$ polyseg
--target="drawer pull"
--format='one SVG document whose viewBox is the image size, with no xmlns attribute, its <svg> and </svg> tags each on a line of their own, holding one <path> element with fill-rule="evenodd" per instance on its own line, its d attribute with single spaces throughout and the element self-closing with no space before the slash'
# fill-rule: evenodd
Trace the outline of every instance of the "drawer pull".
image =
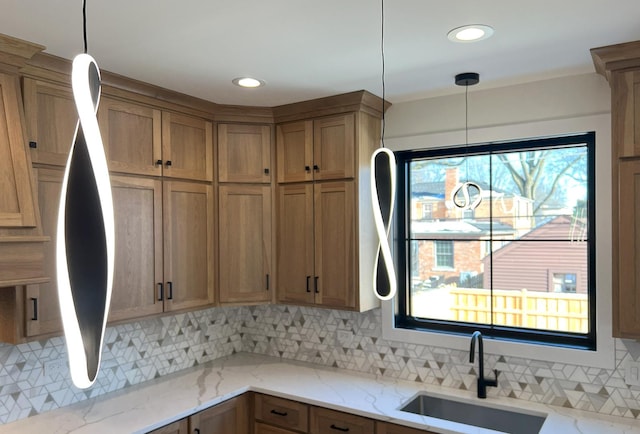
<svg viewBox="0 0 640 434">
<path fill-rule="evenodd" d="M 284 417 L 288 415 L 288 412 L 283 412 L 273 409 L 270 412 L 270 413 L 275 415 Z"/>
<path fill-rule="evenodd" d="M 33 306 L 33 314 L 31 320 L 34 321 L 38 321 L 38 299 L 34 297 L 31 298 L 31 299 Z"/>
<path fill-rule="evenodd" d="M 348 432 L 349 430 L 349 428 L 348 427 L 342 428 L 344 427 L 335 426 L 337 425 L 333 424 L 330 427 L 331 429 L 343 432 Z"/>
</svg>

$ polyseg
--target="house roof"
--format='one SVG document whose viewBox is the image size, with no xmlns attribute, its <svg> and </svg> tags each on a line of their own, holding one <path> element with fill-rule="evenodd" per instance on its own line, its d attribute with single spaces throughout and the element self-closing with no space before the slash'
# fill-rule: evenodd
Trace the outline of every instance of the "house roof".
<svg viewBox="0 0 640 434">
<path fill-rule="evenodd" d="M 514 228 L 510 226 L 497 221 L 492 224 L 487 221 L 478 221 L 470 219 L 443 219 L 443 220 L 415 221 L 411 221 L 411 228 L 412 238 L 424 239 L 427 238 L 438 238 L 456 236 L 462 237 L 467 236 L 474 238 L 488 236 L 492 233 L 495 235 L 509 235 L 515 232 Z"/>
</svg>

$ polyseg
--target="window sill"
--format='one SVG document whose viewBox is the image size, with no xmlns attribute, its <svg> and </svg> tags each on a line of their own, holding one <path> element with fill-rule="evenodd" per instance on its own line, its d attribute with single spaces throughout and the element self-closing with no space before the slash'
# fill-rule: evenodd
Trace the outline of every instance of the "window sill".
<svg viewBox="0 0 640 434">
<path fill-rule="evenodd" d="M 611 328 L 607 330 L 599 330 L 596 351 L 531 343 L 507 341 L 486 337 L 484 341 L 485 353 L 513 357 L 562 363 L 591 367 L 609 369 L 615 369 L 615 342 L 611 335 Z M 394 327 L 394 310 L 393 301 L 384 301 L 382 305 L 382 337 L 387 340 L 429 346 L 468 351 L 470 343 L 470 337 L 438 332 L 429 332 L 404 329 Z"/>
</svg>

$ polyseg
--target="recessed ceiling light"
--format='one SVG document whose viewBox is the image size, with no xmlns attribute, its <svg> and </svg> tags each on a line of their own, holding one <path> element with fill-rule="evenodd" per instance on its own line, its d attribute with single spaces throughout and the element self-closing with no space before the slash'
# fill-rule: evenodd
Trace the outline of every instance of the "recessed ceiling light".
<svg viewBox="0 0 640 434">
<path fill-rule="evenodd" d="M 233 84 L 234 84 L 241 87 L 249 88 L 253 88 L 260 87 L 265 85 L 265 82 L 261 80 L 249 77 L 239 77 L 232 80 Z"/>
<path fill-rule="evenodd" d="M 494 33 L 494 29 L 490 26 L 478 24 L 468 25 L 456 28 L 448 32 L 448 39 L 454 42 L 474 42 L 489 38 Z"/>
</svg>

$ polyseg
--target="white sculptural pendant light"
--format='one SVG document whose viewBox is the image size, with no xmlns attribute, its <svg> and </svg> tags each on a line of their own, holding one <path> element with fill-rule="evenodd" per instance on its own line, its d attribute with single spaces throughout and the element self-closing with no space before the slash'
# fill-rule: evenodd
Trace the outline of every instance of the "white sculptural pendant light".
<svg viewBox="0 0 640 434">
<path fill-rule="evenodd" d="M 377 148 L 371 156 L 371 191 L 374 222 L 378 239 L 378 246 L 375 259 L 373 273 L 373 287 L 374 293 L 380 300 L 391 300 L 397 293 L 397 280 L 389 242 L 389 234 L 395 205 L 396 183 L 396 161 L 393 152 L 386 148 Z"/>
<path fill-rule="evenodd" d="M 72 381 L 79 388 L 89 388 L 95 381 L 99 370 L 102 346 L 111 298 L 114 262 L 114 219 L 111 187 L 105 154 L 96 116 L 100 95 L 100 72 L 94 59 L 89 54 L 80 54 L 73 60 L 72 77 L 72 89 L 79 118 L 63 178 L 58 217 L 56 250 L 58 295 L 67 347 Z"/>
<path fill-rule="evenodd" d="M 465 148 L 466 174 L 467 180 L 463 183 L 459 183 L 452 191 L 450 201 L 452 205 L 462 210 L 473 210 L 478 207 L 482 200 L 482 189 L 478 183 L 469 181 L 469 168 L 467 151 L 468 147 L 468 87 L 479 83 L 479 74 L 472 72 L 457 74 L 455 77 L 455 84 L 459 86 L 465 86 Z"/>
<path fill-rule="evenodd" d="M 370 165 L 371 169 L 371 192 L 373 216 L 378 242 L 373 269 L 373 291 L 375 296 L 383 301 L 392 299 L 397 293 L 397 280 L 389 242 L 390 229 L 395 205 L 396 183 L 396 159 L 392 151 L 384 147 L 385 105 L 385 67 L 384 44 L 384 0 L 381 0 L 381 39 L 382 93 L 382 118 L 381 147 L 373 152 Z"/>
</svg>

